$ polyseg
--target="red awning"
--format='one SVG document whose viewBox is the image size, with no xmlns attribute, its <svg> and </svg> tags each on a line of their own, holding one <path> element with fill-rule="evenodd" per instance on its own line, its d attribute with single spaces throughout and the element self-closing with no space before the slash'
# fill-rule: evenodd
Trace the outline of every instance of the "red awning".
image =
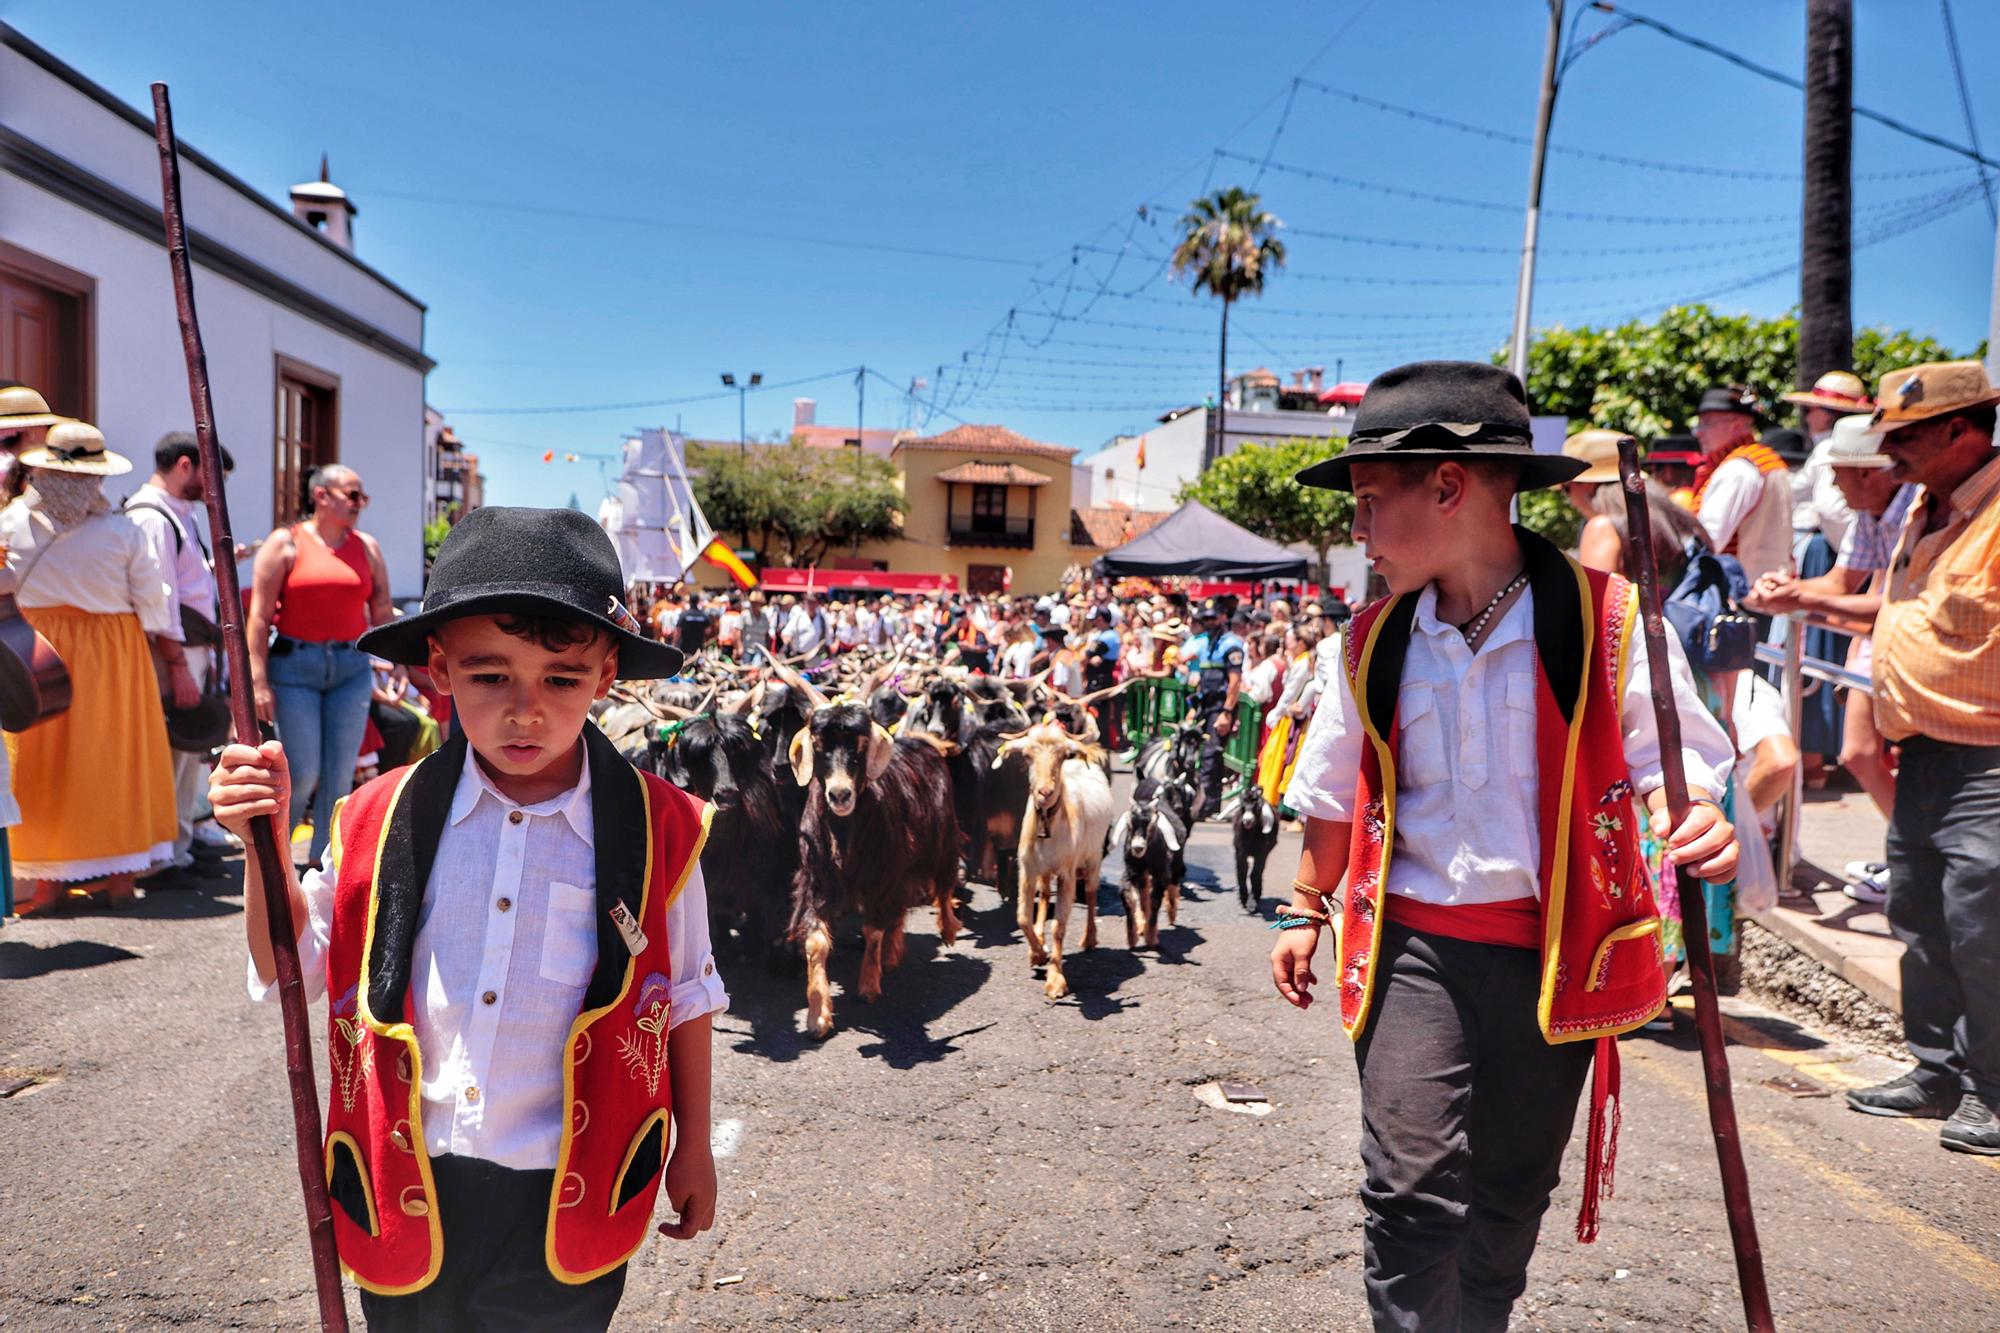
<svg viewBox="0 0 2000 1333">
<path fill-rule="evenodd" d="M 770 568 L 762 571 L 760 581 L 764 591 L 799 593 L 818 590 L 912 594 L 936 592 L 955 593 L 959 590 L 957 577 L 949 574 L 921 573 L 895 573 L 866 570 L 845 570 Z"/>
</svg>

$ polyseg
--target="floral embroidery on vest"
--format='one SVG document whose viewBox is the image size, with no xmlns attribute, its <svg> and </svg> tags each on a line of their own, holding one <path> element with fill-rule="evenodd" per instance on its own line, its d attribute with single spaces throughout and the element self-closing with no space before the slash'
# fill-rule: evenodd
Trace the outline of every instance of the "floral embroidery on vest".
<svg viewBox="0 0 2000 1333">
<path fill-rule="evenodd" d="M 648 974 L 638 989 L 638 998 L 633 1008 L 636 1032 L 619 1037 L 620 1055 L 633 1075 L 645 1086 L 649 1097 L 657 1096 L 661 1078 L 666 1068 L 667 1052 L 670 984 L 667 978 L 658 972 Z"/>
<path fill-rule="evenodd" d="M 358 1057 L 357 1051 L 367 1031 L 358 1015 L 358 997 L 359 985 L 358 981 L 331 1005 L 333 1036 L 328 1049 L 334 1077 L 333 1082 L 345 1112 L 353 1112 L 360 1085 L 367 1075 L 368 1063 Z"/>
</svg>

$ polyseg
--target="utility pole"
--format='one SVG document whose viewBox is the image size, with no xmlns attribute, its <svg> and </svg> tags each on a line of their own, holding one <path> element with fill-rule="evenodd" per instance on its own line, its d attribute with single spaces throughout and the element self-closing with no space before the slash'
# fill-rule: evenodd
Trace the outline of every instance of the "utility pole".
<svg viewBox="0 0 2000 1333">
<path fill-rule="evenodd" d="M 865 389 L 867 369 L 864 363 L 857 371 L 856 382 L 858 400 L 857 409 L 857 428 L 855 469 L 858 476 L 862 465 L 860 459 L 865 450 Z"/>
<path fill-rule="evenodd" d="M 1796 386 L 1806 388 L 1825 371 L 1849 368 L 1852 360 L 1852 193 L 1851 184 L 1853 44 L 1852 0 L 1807 0 L 1807 28 L 1804 77 L 1805 101 L 1800 316 Z"/>
<path fill-rule="evenodd" d="M 1528 353 L 1541 202 L 1548 137 L 1558 85 L 1559 61 L 1565 0 L 1549 0 L 1549 24 L 1534 143 L 1512 335 L 1508 364 L 1511 371 L 1525 384 L 1528 376 Z"/>
</svg>

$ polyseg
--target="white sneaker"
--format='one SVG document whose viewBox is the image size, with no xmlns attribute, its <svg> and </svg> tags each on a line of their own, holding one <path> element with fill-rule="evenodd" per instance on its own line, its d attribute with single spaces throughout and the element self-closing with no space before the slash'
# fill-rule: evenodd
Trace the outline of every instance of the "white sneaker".
<svg viewBox="0 0 2000 1333">
<path fill-rule="evenodd" d="M 229 852 L 241 851 L 243 847 L 242 841 L 211 819 L 195 824 L 192 835 L 194 843 L 204 847 Z"/>
<path fill-rule="evenodd" d="M 1888 894 L 1889 870 L 1884 863 L 1855 861 L 1847 864 L 1845 871 L 1848 882 L 1843 887 L 1844 894 L 1856 902 L 1872 905 L 1886 904 Z"/>
</svg>

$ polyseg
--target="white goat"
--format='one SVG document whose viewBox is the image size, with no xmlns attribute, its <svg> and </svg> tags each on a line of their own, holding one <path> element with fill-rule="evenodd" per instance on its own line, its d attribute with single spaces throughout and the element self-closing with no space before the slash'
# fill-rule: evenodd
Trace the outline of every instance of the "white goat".
<svg viewBox="0 0 2000 1333">
<path fill-rule="evenodd" d="M 1029 945 L 1032 968 L 1046 967 L 1045 995 L 1053 1001 L 1070 993 L 1062 968 L 1064 932 L 1073 906 L 1080 896 L 1086 905 L 1087 923 L 1082 949 L 1094 949 L 1096 942 L 1096 903 L 1106 837 L 1113 818 L 1111 787 L 1101 765 L 1102 752 L 1073 738 L 1052 718 L 1002 746 L 1001 756 L 1022 751 L 1030 762 L 1029 801 L 1020 832 L 1017 919 Z"/>
</svg>

